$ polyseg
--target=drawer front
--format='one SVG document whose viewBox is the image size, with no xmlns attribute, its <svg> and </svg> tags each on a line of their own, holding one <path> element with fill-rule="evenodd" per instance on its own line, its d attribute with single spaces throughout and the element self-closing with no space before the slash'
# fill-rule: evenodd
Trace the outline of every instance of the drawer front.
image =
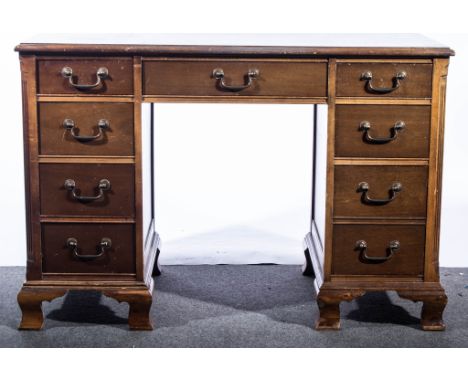
<svg viewBox="0 0 468 382">
<path fill-rule="evenodd" d="M 38 74 L 38 94 L 77 94 L 85 95 L 89 94 L 110 95 L 133 95 L 133 62 L 131 58 L 115 58 L 111 59 L 87 58 L 81 59 L 40 59 L 37 64 Z"/>
<path fill-rule="evenodd" d="M 158 96 L 248 96 L 326 97 L 327 63 L 307 62 L 276 62 L 220 60 L 187 61 L 183 60 L 162 60 L 160 61 L 145 61 L 143 68 L 144 94 Z M 214 74 L 215 69 L 221 69 L 224 74 L 223 78 L 217 78 Z M 249 77 L 248 73 L 255 70 L 259 73 L 253 77 Z M 245 89 L 231 89 L 232 86 L 246 86 Z"/>
<path fill-rule="evenodd" d="M 427 158 L 429 154 L 429 141 L 431 110 L 429 106 L 369 105 L 336 105 L 336 121 L 335 152 L 337 157 L 364 157 L 387 158 L 392 157 Z"/>
<path fill-rule="evenodd" d="M 432 64 L 392 63 L 340 63 L 337 65 L 336 94 L 339 97 L 388 97 L 431 98 L 432 90 Z M 405 73 L 405 78 L 397 81 L 398 74 Z M 372 73 L 372 79 L 367 80 L 368 76 L 364 76 L 364 73 Z M 395 90 L 390 90 L 397 86 L 398 81 L 399 85 Z M 385 90 L 389 92 L 382 92 Z"/>
<path fill-rule="evenodd" d="M 75 223 L 53 224 L 42 224 L 42 239 L 43 273 L 82 273 L 86 274 L 99 273 L 135 273 L 135 237 L 133 224 L 105 224 Z"/>
<path fill-rule="evenodd" d="M 38 109 L 39 117 L 40 151 L 42 155 L 69 155 L 110 156 L 134 156 L 133 126 L 134 122 L 133 115 L 133 103 L 83 103 L 55 102 L 53 103 L 39 103 Z"/>
<path fill-rule="evenodd" d="M 359 224 L 357 225 L 335 225 L 333 235 L 333 248 L 332 275 L 382 275 L 407 276 L 419 276 L 423 274 L 424 264 L 425 225 L 393 225 Z"/>
<path fill-rule="evenodd" d="M 41 214 L 49 216 L 94 216 L 117 217 L 133 217 L 135 213 L 134 206 L 134 165 L 120 164 L 40 164 L 40 184 Z"/>
<path fill-rule="evenodd" d="M 425 218 L 426 214 L 427 188 L 427 181 L 428 171 L 426 166 L 402 166 L 386 165 L 382 166 L 372 165 L 342 165 L 335 167 L 335 180 L 334 213 L 335 217 L 360 218 L 387 217 L 416 218 Z"/>
</svg>

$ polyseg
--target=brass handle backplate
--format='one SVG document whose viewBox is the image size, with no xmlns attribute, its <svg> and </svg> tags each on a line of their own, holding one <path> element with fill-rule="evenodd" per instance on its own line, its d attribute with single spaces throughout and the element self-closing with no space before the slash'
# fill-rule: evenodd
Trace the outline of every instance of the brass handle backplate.
<svg viewBox="0 0 468 382">
<path fill-rule="evenodd" d="M 105 119 L 100 119 L 97 125 L 99 130 L 98 134 L 94 135 L 79 135 L 77 131 L 75 121 L 67 117 L 63 122 L 62 126 L 69 131 L 72 137 L 78 142 L 85 143 L 100 139 L 103 135 L 103 131 L 109 128 L 109 121 Z"/>
<path fill-rule="evenodd" d="M 367 255 L 368 246 L 367 242 L 363 240 L 358 240 L 355 244 L 355 250 L 359 250 L 361 258 L 368 261 L 374 261 L 381 262 L 386 261 L 393 257 L 396 251 L 400 250 L 400 243 L 398 240 L 394 240 L 390 241 L 387 248 L 387 252 L 386 256 L 376 257 Z"/>
<path fill-rule="evenodd" d="M 259 74 L 260 74 L 258 69 L 249 69 L 246 75 L 247 81 L 244 85 L 232 85 L 226 84 L 224 70 L 221 68 L 215 68 L 212 73 L 212 77 L 216 79 L 219 87 L 222 90 L 233 92 L 237 92 L 249 88 L 252 84 L 254 79 L 258 78 Z"/>
<path fill-rule="evenodd" d="M 109 77 L 109 70 L 105 67 L 101 67 L 97 70 L 96 75 L 97 78 L 95 84 L 79 84 L 74 82 L 73 75 L 73 69 L 70 67 L 63 67 L 61 71 L 61 75 L 69 80 L 70 85 L 78 90 L 85 90 L 83 91 L 89 90 L 95 88 L 100 85 L 103 80 Z"/>
<path fill-rule="evenodd" d="M 76 200 L 84 203 L 89 202 L 96 201 L 104 197 L 104 192 L 111 190 L 111 184 L 109 180 L 105 179 L 101 179 L 98 185 L 99 193 L 94 196 L 84 196 L 80 195 L 79 190 L 77 192 L 76 183 L 73 179 L 67 179 L 64 183 L 64 188 L 71 192 L 72 197 Z"/>
<path fill-rule="evenodd" d="M 368 121 L 362 121 L 359 126 L 359 130 L 364 131 L 363 136 L 363 140 L 368 143 L 373 144 L 385 144 L 390 142 L 396 139 L 399 131 L 406 127 L 405 121 L 397 121 L 394 125 L 390 130 L 390 137 L 373 137 L 368 133 L 371 128 L 371 123 Z"/>
<path fill-rule="evenodd" d="M 368 194 L 370 187 L 367 182 L 361 182 L 358 186 L 357 192 L 361 192 L 362 193 L 361 197 L 361 201 L 365 204 L 372 205 L 383 205 L 387 204 L 392 201 L 396 198 L 398 193 L 402 191 L 403 188 L 401 183 L 397 182 L 393 183 L 389 191 L 389 197 L 386 199 L 375 199 L 371 198 Z"/>
<path fill-rule="evenodd" d="M 93 259 L 101 257 L 106 251 L 112 247 L 112 242 L 110 238 L 102 238 L 99 244 L 99 248 L 97 253 L 92 255 L 84 255 L 80 253 L 78 246 L 78 240 L 75 238 L 71 237 L 67 239 L 66 244 L 69 249 L 71 249 L 74 256 L 81 259 Z"/>
<path fill-rule="evenodd" d="M 407 73 L 404 71 L 398 72 L 392 79 L 393 83 L 393 87 L 377 87 L 372 84 L 373 75 L 371 71 L 367 71 L 361 74 L 361 80 L 366 81 L 365 88 L 369 93 L 386 94 L 390 93 L 394 91 L 400 87 L 401 81 L 407 77 Z"/>
</svg>

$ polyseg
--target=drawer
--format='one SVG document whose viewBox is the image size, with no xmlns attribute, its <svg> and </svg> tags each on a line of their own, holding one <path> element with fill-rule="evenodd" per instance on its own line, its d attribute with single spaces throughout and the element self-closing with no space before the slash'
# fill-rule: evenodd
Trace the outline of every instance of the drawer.
<svg viewBox="0 0 468 382">
<path fill-rule="evenodd" d="M 422 276 L 424 268 L 425 225 L 384 225 L 370 224 L 342 225 L 334 225 L 333 242 L 332 275 L 383 275 L 406 276 Z"/>
<path fill-rule="evenodd" d="M 73 155 L 106 156 L 134 156 L 134 140 L 133 136 L 134 112 L 132 103 L 85 103 L 55 102 L 53 103 L 39 103 L 38 107 L 39 119 L 40 151 L 41 155 Z"/>
<path fill-rule="evenodd" d="M 133 95 L 133 60 L 130 58 L 75 58 L 61 59 L 39 59 L 37 64 L 38 76 L 38 94 L 80 94 L 85 95 L 89 94 L 110 95 Z"/>
<path fill-rule="evenodd" d="M 337 97 L 372 97 L 376 96 L 383 97 L 424 98 L 431 98 L 432 92 L 432 64 L 396 63 L 340 63 L 337 65 L 336 92 Z M 406 74 L 405 79 L 396 80 L 401 72 Z M 370 72 L 372 79 L 368 76 L 363 75 Z M 398 88 L 394 89 L 399 84 Z"/>
<path fill-rule="evenodd" d="M 40 187 L 41 215 L 52 216 L 94 216 L 117 217 L 133 217 L 135 213 L 134 204 L 134 166 L 125 164 L 48 164 L 42 163 L 40 167 Z"/>
<path fill-rule="evenodd" d="M 387 158 L 396 157 L 427 158 L 429 154 L 429 141 L 431 114 L 431 106 L 371 105 L 336 105 L 335 146 L 335 156 L 340 157 L 364 157 Z"/>
<path fill-rule="evenodd" d="M 57 224 L 49 223 L 42 225 L 42 235 L 41 239 L 43 268 L 43 273 L 80 273 L 84 274 L 127 273 L 135 273 L 136 268 L 135 261 L 135 237 L 133 224 L 101 224 L 79 223 L 63 223 Z"/>
<path fill-rule="evenodd" d="M 164 96 L 248 96 L 259 96 L 318 97 L 325 97 L 327 93 L 327 64 L 323 62 L 292 61 L 284 62 L 280 61 L 230 60 L 157 60 L 143 62 L 143 86 L 145 95 Z"/>
<path fill-rule="evenodd" d="M 387 217 L 414 218 L 425 218 L 426 214 L 427 194 L 427 183 L 428 171 L 427 166 L 367 165 L 340 165 L 335 167 L 334 198 L 334 217 L 359 218 Z"/>
</svg>

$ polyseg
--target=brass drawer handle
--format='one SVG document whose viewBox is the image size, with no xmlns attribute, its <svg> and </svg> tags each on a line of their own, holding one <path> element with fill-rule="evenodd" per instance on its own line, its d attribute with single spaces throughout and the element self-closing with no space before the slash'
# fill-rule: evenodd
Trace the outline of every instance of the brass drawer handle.
<svg viewBox="0 0 468 382">
<path fill-rule="evenodd" d="M 62 67 L 61 73 L 64 78 L 68 78 L 69 84 L 78 90 L 89 90 L 94 88 L 100 85 L 103 80 L 109 77 L 109 73 L 107 68 L 103 67 L 99 68 L 96 73 L 97 79 L 94 84 L 78 84 L 73 81 L 73 69 L 69 67 Z"/>
<path fill-rule="evenodd" d="M 359 126 L 359 130 L 364 131 L 363 138 L 365 142 L 373 144 L 383 144 L 388 143 L 396 139 L 398 135 L 398 131 L 399 131 L 406 127 L 405 121 L 397 121 L 391 129 L 390 128 L 391 133 L 390 137 L 376 137 L 378 138 L 373 137 L 368 133 L 371 128 L 371 124 L 367 121 L 362 121 Z"/>
<path fill-rule="evenodd" d="M 224 75 L 225 76 L 223 69 L 217 68 L 213 70 L 212 75 L 217 81 L 219 87 L 223 90 L 232 92 L 236 92 L 241 91 L 248 88 L 252 85 L 254 79 L 256 79 L 259 75 L 259 69 L 251 69 L 246 73 L 247 81 L 244 85 L 229 85 L 225 83 Z"/>
<path fill-rule="evenodd" d="M 369 197 L 368 194 L 370 188 L 369 184 L 365 182 L 361 182 L 358 186 L 358 192 L 362 192 L 361 200 L 364 204 L 375 205 L 383 205 L 387 204 L 395 199 L 398 193 L 398 192 L 402 191 L 402 184 L 398 182 L 393 183 L 389 191 L 389 198 L 385 199 L 374 199 Z"/>
<path fill-rule="evenodd" d="M 390 241 L 390 242 L 387 248 L 387 254 L 386 256 L 378 257 L 368 256 L 367 252 L 368 246 L 367 242 L 363 240 L 358 240 L 355 245 L 355 248 L 360 251 L 360 255 L 364 259 L 368 261 L 380 261 L 378 262 L 386 261 L 393 257 L 396 251 L 400 250 L 400 242 L 396 240 Z"/>
<path fill-rule="evenodd" d="M 407 76 L 407 73 L 404 71 L 399 72 L 394 76 L 392 80 L 393 82 L 393 86 L 389 88 L 387 87 L 374 87 L 372 84 L 373 75 L 371 71 L 368 71 L 361 74 L 361 80 L 365 80 L 366 82 L 365 88 L 369 93 L 386 94 L 391 93 L 400 87 L 400 81 L 404 80 Z"/>
<path fill-rule="evenodd" d="M 89 202 L 96 201 L 104 197 L 104 192 L 111 190 L 111 184 L 109 180 L 105 179 L 101 179 L 98 184 L 99 194 L 94 196 L 82 196 L 77 193 L 76 184 L 73 179 L 66 179 L 64 185 L 65 189 L 71 192 L 73 198 L 81 202 Z"/>
<path fill-rule="evenodd" d="M 103 130 L 108 129 L 109 127 L 109 121 L 105 119 L 100 119 L 98 122 L 99 133 L 95 135 L 79 135 L 76 131 L 76 126 L 74 120 L 68 118 L 63 121 L 63 127 L 68 130 L 69 130 L 72 137 L 79 142 L 85 143 L 96 140 L 101 138 L 103 134 Z"/>
<path fill-rule="evenodd" d="M 76 238 L 71 237 L 67 239 L 66 243 L 68 248 L 72 250 L 74 256 L 79 258 L 82 259 L 93 259 L 101 257 L 106 251 L 112 247 L 112 242 L 110 238 L 102 238 L 100 243 L 99 246 L 100 247 L 96 255 L 84 255 L 80 254 L 78 246 L 78 242 Z"/>
</svg>

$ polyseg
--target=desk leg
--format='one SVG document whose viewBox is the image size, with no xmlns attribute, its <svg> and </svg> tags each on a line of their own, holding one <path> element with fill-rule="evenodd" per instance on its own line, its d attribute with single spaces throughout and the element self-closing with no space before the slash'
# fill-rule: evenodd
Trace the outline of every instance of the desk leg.
<svg viewBox="0 0 468 382">
<path fill-rule="evenodd" d="M 365 291 L 360 289 L 350 290 L 328 289 L 322 286 L 317 297 L 317 302 L 320 314 L 316 322 L 315 328 L 318 330 L 336 330 L 340 329 L 340 309 L 339 304 L 343 301 L 350 301 L 365 294 Z"/>
<path fill-rule="evenodd" d="M 309 276 L 314 277 L 315 275 L 313 268 L 312 260 L 310 252 L 308 248 L 305 248 L 304 251 L 305 258 L 305 262 L 302 267 L 302 274 L 305 276 Z"/>
<path fill-rule="evenodd" d="M 32 288 L 24 286 L 18 294 L 18 303 L 23 315 L 18 329 L 27 330 L 41 330 L 44 324 L 44 316 L 42 313 L 42 301 L 51 301 L 56 298 L 61 297 L 67 293 L 67 289 L 43 288 Z"/>
<path fill-rule="evenodd" d="M 161 275 L 161 268 L 159 264 L 159 260 L 160 250 L 159 247 L 156 251 L 155 259 L 152 274 L 153 277 L 156 277 Z"/>
<path fill-rule="evenodd" d="M 49 302 L 56 298 L 61 297 L 66 294 L 67 290 L 66 289 L 48 288 L 35 288 L 23 286 L 17 297 L 18 303 L 22 312 L 22 319 L 18 329 L 25 330 L 39 330 L 43 328 L 44 319 L 42 309 L 42 302 L 47 301 Z"/>
<path fill-rule="evenodd" d="M 152 303 L 152 294 L 150 290 L 133 290 L 118 289 L 114 290 L 107 290 L 103 291 L 103 294 L 120 302 L 127 302 L 129 305 L 129 313 L 128 322 L 130 330 L 153 330 L 153 328 L 150 317 L 150 311 Z"/>
<path fill-rule="evenodd" d="M 440 331 L 445 330 L 445 325 L 443 321 L 443 312 L 447 303 L 447 296 L 442 288 L 438 291 L 426 291 L 422 290 L 404 291 L 398 291 L 398 295 L 403 298 L 416 302 L 422 301 L 423 305 L 421 313 L 421 326 L 423 330 L 430 331 Z"/>
</svg>

